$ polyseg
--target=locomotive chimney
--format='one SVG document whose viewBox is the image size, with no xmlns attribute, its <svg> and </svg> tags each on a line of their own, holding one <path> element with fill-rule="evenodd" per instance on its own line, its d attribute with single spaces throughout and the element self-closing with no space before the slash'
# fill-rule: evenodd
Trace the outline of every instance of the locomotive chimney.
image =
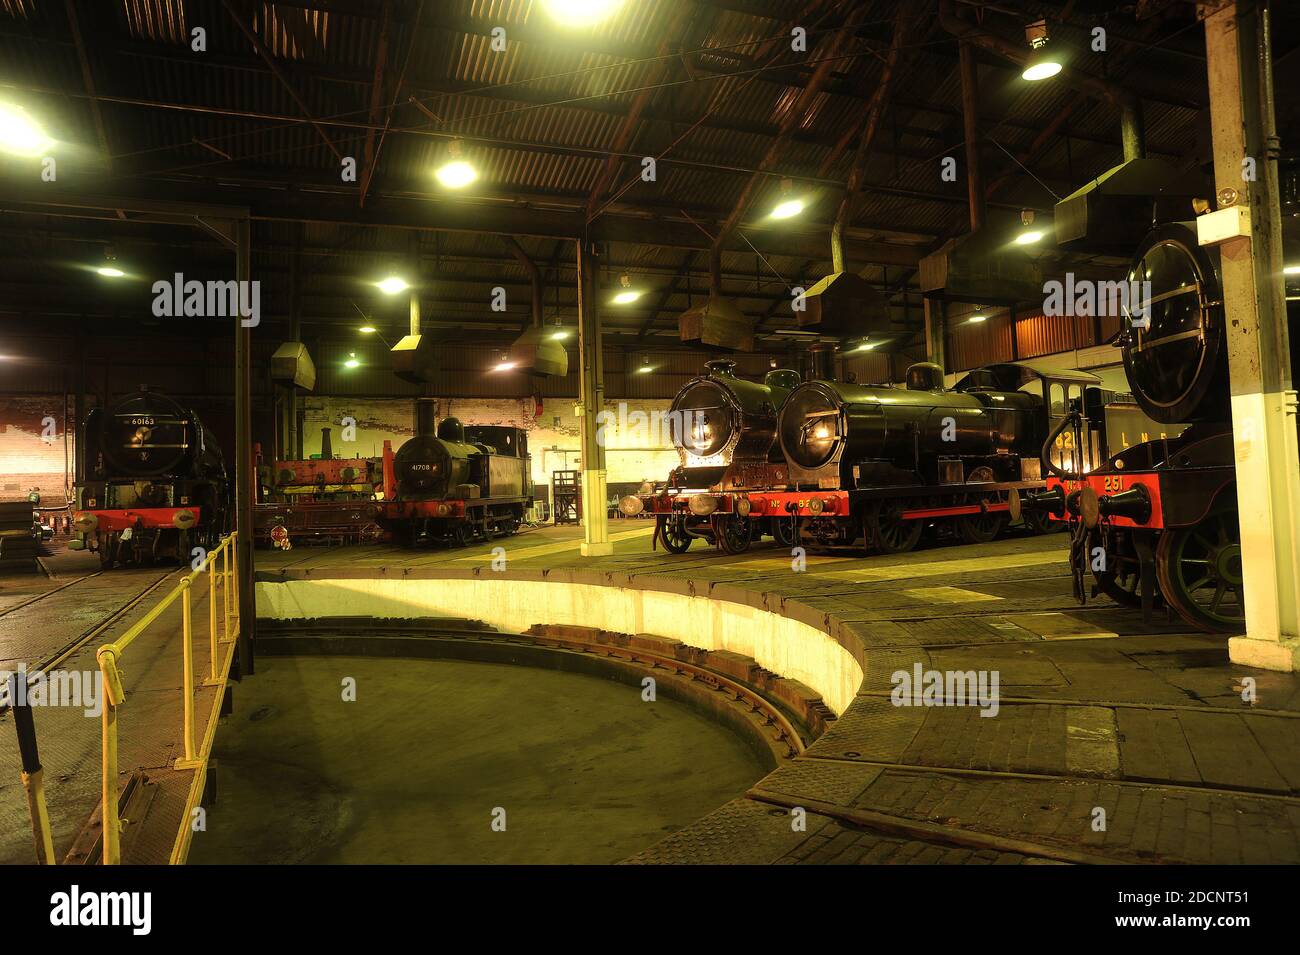
<svg viewBox="0 0 1300 955">
<path fill-rule="evenodd" d="M 323 426 L 322 431 L 320 458 L 324 460 L 332 459 L 331 428 Z"/>
<path fill-rule="evenodd" d="M 417 398 L 415 404 L 416 432 L 417 436 L 434 436 L 436 432 L 436 421 L 437 401 L 433 398 Z"/>
</svg>

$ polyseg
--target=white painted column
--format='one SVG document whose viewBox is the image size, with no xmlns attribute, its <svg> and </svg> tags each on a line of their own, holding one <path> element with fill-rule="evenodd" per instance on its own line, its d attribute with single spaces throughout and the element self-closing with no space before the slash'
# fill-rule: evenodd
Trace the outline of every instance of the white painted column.
<svg viewBox="0 0 1300 955">
<path fill-rule="evenodd" d="M 608 534 L 607 493 L 607 475 L 604 446 L 600 436 L 597 417 L 603 409 L 604 399 L 602 331 L 597 296 L 596 266 L 590 242 L 581 239 L 577 244 L 582 473 L 583 540 L 580 554 L 590 557 L 609 555 L 613 549 Z"/>
<path fill-rule="evenodd" d="M 1289 672 L 1300 667 L 1300 466 L 1297 455 L 1296 393 L 1292 388 L 1284 289 L 1279 194 L 1272 110 L 1269 98 L 1271 71 L 1266 20 L 1256 8 L 1244 13 L 1237 3 L 1204 5 L 1217 209 L 1245 208 L 1250 216 L 1248 233 L 1220 245 L 1227 327 L 1238 506 L 1245 587 L 1246 636 L 1229 640 L 1230 658 L 1236 663 Z"/>
</svg>

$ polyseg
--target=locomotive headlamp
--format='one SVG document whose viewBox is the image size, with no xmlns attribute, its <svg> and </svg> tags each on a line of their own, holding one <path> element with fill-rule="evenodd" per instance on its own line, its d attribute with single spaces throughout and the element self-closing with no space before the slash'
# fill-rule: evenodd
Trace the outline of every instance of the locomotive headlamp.
<svg viewBox="0 0 1300 955">
<path fill-rule="evenodd" d="M 702 517 L 711 515 L 716 511 L 718 504 L 718 500 L 715 496 L 707 494 L 699 494 L 690 498 L 688 507 L 692 514 Z"/>
<path fill-rule="evenodd" d="M 644 509 L 644 505 L 642 501 L 639 497 L 632 495 L 627 495 L 620 499 L 618 507 L 620 512 L 627 517 L 633 517 L 641 514 Z"/>
<path fill-rule="evenodd" d="M 75 515 L 73 525 L 76 530 L 87 533 L 94 531 L 97 527 L 98 523 L 97 515 L 85 512 L 80 512 Z"/>
<path fill-rule="evenodd" d="M 738 516 L 743 518 L 748 517 L 752 509 L 752 503 L 748 497 L 742 496 L 735 499 L 734 506 L 734 511 Z"/>
<path fill-rule="evenodd" d="M 172 521 L 174 526 L 180 529 L 188 529 L 194 526 L 197 521 L 193 512 L 187 509 L 177 511 L 173 516 Z"/>
</svg>

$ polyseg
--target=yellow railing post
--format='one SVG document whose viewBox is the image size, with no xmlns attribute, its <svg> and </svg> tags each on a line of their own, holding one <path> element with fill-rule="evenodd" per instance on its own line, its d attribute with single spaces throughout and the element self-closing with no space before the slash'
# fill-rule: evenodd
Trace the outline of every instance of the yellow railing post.
<svg viewBox="0 0 1300 955">
<path fill-rule="evenodd" d="M 239 550 L 237 544 L 237 532 L 232 532 L 230 536 L 230 549 L 232 553 L 232 559 L 234 587 L 233 599 L 235 608 L 234 613 L 237 628 L 242 629 L 242 609 L 241 596 L 242 582 L 239 564 Z"/>
<path fill-rule="evenodd" d="M 228 537 L 224 543 L 224 549 L 222 555 L 223 576 L 222 583 L 222 588 L 224 607 L 224 630 L 223 635 L 224 639 L 227 643 L 232 639 L 231 626 L 231 614 L 230 599 L 231 561 L 230 557 L 231 553 L 230 538 Z"/>
<path fill-rule="evenodd" d="M 194 684 L 193 661 L 191 605 L 191 577 L 187 577 L 181 582 L 182 596 L 183 640 L 183 709 L 184 757 L 176 760 L 173 765 L 178 769 L 193 768 L 200 764 L 195 755 L 194 736 Z"/>
<path fill-rule="evenodd" d="M 213 685 L 219 682 L 218 673 L 218 648 L 217 625 L 217 586 L 218 580 L 216 562 L 216 555 L 209 555 L 207 565 L 207 578 L 208 582 L 210 674 L 207 684 Z"/>
<path fill-rule="evenodd" d="M 100 649 L 96 654 L 102 678 L 103 694 L 101 721 L 102 747 L 102 764 L 101 817 L 102 828 L 101 843 L 102 865 L 116 865 L 120 863 L 120 822 L 118 816 L 118 760 L 117 707 L 123 700 L 122 684 L 115 664 L 116 652 L 111 644 Z"/>
</svg>

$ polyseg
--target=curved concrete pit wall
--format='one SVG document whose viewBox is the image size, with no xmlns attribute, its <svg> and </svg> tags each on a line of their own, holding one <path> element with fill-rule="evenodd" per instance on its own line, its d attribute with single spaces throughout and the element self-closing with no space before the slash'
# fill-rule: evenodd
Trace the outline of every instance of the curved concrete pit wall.
<svg viewBox="0 0 1300 955">
<path fill-rule="evenodd" d="M 284 620 L 367 615 L 379 618 L 457 617 L 480 620 L 502 631 L 520 633 L 537 624 L 584 626 L 625 633 L 646 633 L 673 638 L 695 648 L 732 651 L 753 658 L 759 665 L 783 677 L 801 681 L 821 694 L 825 703 L 839 716 L 850 705 L 862 681 L 863 670 L 850 652 L 822 630 L 778 614 L 734 602 L 658 591 L 573 583 L 518 580 L 497 577 L 468 579 L 329 578 L 256 583 L 257 616 Z"/>
</svg>

